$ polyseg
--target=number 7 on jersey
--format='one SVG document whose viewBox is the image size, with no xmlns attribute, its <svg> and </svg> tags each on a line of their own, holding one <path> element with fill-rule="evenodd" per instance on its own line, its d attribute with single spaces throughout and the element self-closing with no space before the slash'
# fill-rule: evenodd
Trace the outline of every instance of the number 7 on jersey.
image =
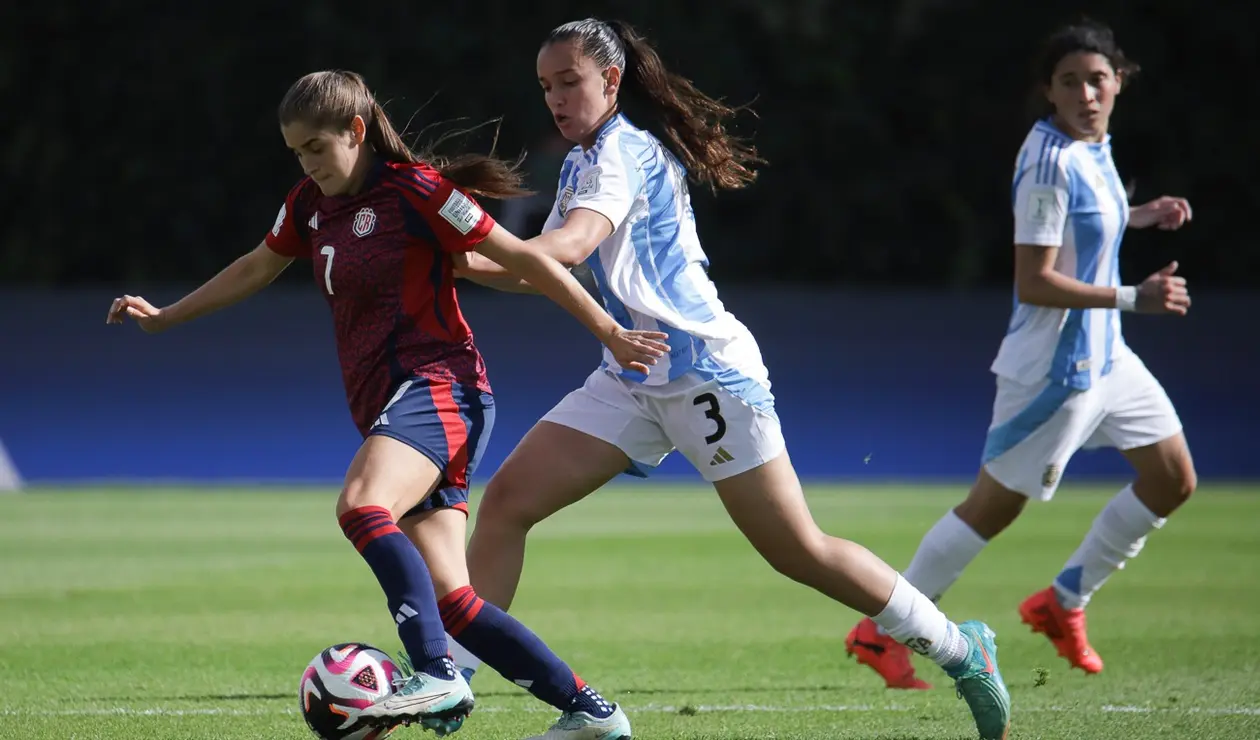
<svg viewBox="0 0 1260 740">
<path fill-rule="evenodd" d="M 331 280 L 331 275 L 335 250 L 333 246 L 326 245 L 320 248 L 320 254 L 326 257 L 324 276 L 327 293 L 332 296 L 334 292 Z"/>
</svg>

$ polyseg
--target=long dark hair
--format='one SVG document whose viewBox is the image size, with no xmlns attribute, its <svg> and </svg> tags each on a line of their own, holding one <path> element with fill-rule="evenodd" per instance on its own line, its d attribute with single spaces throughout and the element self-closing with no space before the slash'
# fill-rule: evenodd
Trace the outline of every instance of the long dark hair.
<svg viewBox="0 0 1260 740">
<path fill-rule="evenodd" d="M 441 138 L 417 154 L 406 144 L 360 75 L 354 72 L 339 70 L 327 70 L 307 74 L 293 84 L 282 99 L 278 112 L 281 126 L 298 121 L 321 130 L 347 131 L 354 117 L 361 116 L 366 124 L 366 138 L 378 156 L 389 162 L 402 163 L 424 162 L 438 170 L 442 176 L 471 193 L 492 198 L 505 198 L 532 194 L 522 185 L 521 158 L 510 162 L 491 155 L 461 154 L 449 158 L 437 154 L 433 149 L 450 136 Z"/>
<path fill-rule="evenodd" d="M 1072 53 L 1083 52 L 1097 53 L 1107 58 L 1113 70 L 1122 77 L 1122 84 L 1127 84 L 1141 69 L 1140 65 L 1129 58 L 1117 44 L 1112 29 L 1104 24 L 1085 17 L 1075 22 L 1057 28 L 1044 39 L 1034 62 L 1033 72 L 1035 81 L 1030 96 L 1031 105 L 1035 114 L 1040 115 L 1046 113 L 1047 105 L 1044 95 L 1045 88 L 1051 84 L 1055 69 L 1062 59 Z"/>
<path fill-rule="evenodd" d="M 549 34 L 543 45 L 573 40 L 583 55 L 591 58 L 602 70 L 614 66 L 622 70 L 622 94 L 650 110 L 670 149 L 684 165 L 693 179 L 714 189 L 738 189 L 754 181 L 757 175 L 755 165 L 767 163 L 758 154 L 756 148 L 726 131 L 725 122 L 747 107 L 733 108 L 704 94 L 689 80 L 668 70 L 652 44 L 628 24 L 619 20 L 606 21 L 589 18 L 560 25 Z"/>
</svg>

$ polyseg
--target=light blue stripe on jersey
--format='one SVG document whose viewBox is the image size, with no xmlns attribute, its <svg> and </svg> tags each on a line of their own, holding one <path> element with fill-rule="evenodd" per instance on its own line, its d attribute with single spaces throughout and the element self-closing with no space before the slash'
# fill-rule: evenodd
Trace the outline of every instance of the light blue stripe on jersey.
<svg viewBox="0 0 1260 740">
<path fill-rule="evenodd" d="M 1114 197 L 1112 192 L 1101 193 L 1084 180 L 1079 172 L 1074 169 L 1069 172 L 1069 187 L 1072 214 L 1068 226 L 1072 231 L 1076 265 L 1075 278 L 1087 284 L 1096 285 L 1099 269 L 1111 269 L 1117 262 L 1119 243 L 1124 230 L 1119 229 L 1113 241 L 1104 241 L 1106 230 L 1099 202 L 1099 197 Z M 1110 309 L 1069 309 L 1050 367 L 1050 378 L 1078 390 L 1088 388 L 1091 383 L 1091 368 L 1080 363 L 1091 358 L 1093 349 L 1092 324 L 1088 319 L 1091 311 L 1106 311 Z M 1102 265 L 1102 253 L 1107 246 L 1115 253 L 1107 266 Z M 1102 169 L 1108 182 L 1114 179 L 1113 169 L 1109 164 Z M 1108 351 L 1114 339 L 1114 329 L 1108 320 Z M 1091 152 L 1095 158 L 1108 156 L 1104 150 Z"/>
<path fill-rule="evenodd" d="M 1069 142 L 1066 138 L 1059 135 L 1047 132 L 1044 137 L 1037 167 L 1036 180 L 1037 184 L 1053 186 L 1059 184 L 1059 170 L 1058 163 L 1063 154 L 1063 149 Z"/>
<path fill-rule="evenodd" d="M 1109 150 L 1101 148 L 1094 152 L 1096 163 L 1105 174 L 1108 188 L 1121 208 L 1120 221 L 1112 247 L 1109 283 L 1119 284 L 1119 256 L 1122 239 L 1129 222 L 1129 215 L 1126 206 L 1128 199 L 1110 156 Z M 1101 309 L 1107 311 L 1105 350 L 1105 362 L 1100 375 L 1108 375 L 1112 368 L 1112 359 L 1116 335 L 1117 318 L 1115 314 L 1119 309 Z"/>
<path fill-rule="evenodd" d="M 991 429 L 988 433 L 982 457 L 982 464 L 986 464 L 1007 452 L 1025 440 L 1047 423 L 1064 404 L 1074 391 L 1062 385 L 1051 383 L 1033 399 L 1031 403 L 1009 420 Z"/>
<path fill-rule="evenodd" d="M 714 380 L 721 387 L 749 405 L 767 414 L 777 417 L 774 406 L 774 397 L 770 390 L 760 382 L 741 373 L 734 368 L 720 367 L 706 351 L 693 369 L 699 376 L 707 381 Z"/>
<path fill-rule="evenodd" d="M 634 330 L 633 318 L 624 304 L 609 288 L 606 275 L 601 264 L 598 249 L 585 259 L 586 264 L 590 267 L 608 312 L 623 328 Z"/>
<path fill-rule="evenodd" d="M 636 163 L 642 168 L 643 179 L 628 183 L 633 192 L 642 186 L 647 202 L 647 216 L 632 224 L 630 240 L 642 274 L 658 297 L 686 320 L 700 322 L 712 321 L 717 317 L 687 271 L 688 257 L 680 242 L 683 220 L 690 215 L 681 211 L 677 180 L 683 177 L 681 166 L 663 158 L 671 156 L 645 138 L 623 136 L 618 139 L 618 155 L 623 158 L 625 171 L 631 176 L 637 175 Z M 670 380 L 676 379 L 695 367 L 696 360 L 705 353 L 704 342 L 681 330 L 662 324 L 660 329 L 669 335 L 670 353 Z"/>
</svg>

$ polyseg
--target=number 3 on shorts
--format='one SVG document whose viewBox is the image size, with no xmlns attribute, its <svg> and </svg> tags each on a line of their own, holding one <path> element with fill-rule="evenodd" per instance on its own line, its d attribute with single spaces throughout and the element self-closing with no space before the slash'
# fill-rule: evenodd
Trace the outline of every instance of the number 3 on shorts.
<svg viewBox="0 0 1260 740">
<path fill-rule="evenodd" d="M 716 443 L 724 437 L 727 429 L 727 424 L 720 411 L 720 407 L 716 396 L 710 391 L 697 396 L 693 401 L 693 405 L 698 406 L 706 405 L 707 407 L 704 411 L 704 415 L 715 423 L 715 430 L 705 437 L 705 442 L 711 445 Z"/>
</svg>

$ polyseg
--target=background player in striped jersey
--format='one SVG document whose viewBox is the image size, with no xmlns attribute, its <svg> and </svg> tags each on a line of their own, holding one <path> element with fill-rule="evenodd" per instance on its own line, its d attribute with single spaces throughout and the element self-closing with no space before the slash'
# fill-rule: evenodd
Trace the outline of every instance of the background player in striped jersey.
<svg viewBox="0 0 1260 740">
<path fill-rule="evenodd" d="M 722 126 L 734 112 L 667 70 L 651 45 L 625 24 L 588 19 L 560 26 L 547 38 L 537 58 L 538 78 L 558 130 L 575 145 L 560 173 L 556 204 L 536 246 L 567 264 L 589 266 L 608 310 L 627 328 L 659 329 L 668 335 L 669 353 L 648 377 L 605 352 L 601 367 L 549 412 L 524 438 L 488 484 L 468 551 L 473 583 L 487 598 L 507 608 L 520 579 L 527 532 L 534 524 L 591 493 L 622 471 L 646 474 L 676 448 L 712 483 L 734 522 L 772 566 L 784 574 L 866 614 L 942 666 L 956 680 L 985 738 L 1004 737 L 1009 721 L 1009 697 L 996 666 L 992 630 L 977 621 L 956 625 L 884 562 L 860 545 L 824 534 L 813 520 L 787 453 L 758 342 L 718 298 L 697 233 L 686 177 L 715 188 L 740 188 L 755 178 L 756 151 L 732 138 Z M 599 720 L 574 711 L 545 737 L 614 737 Z M 623 99 L 640 106 L 671 146 L 632 123 L 620 109 Z M 472 254 L 465 274 L 480 280 L 502 273 Z M 476 659 L 455 649 L 456 659 L 471 669 Z"/>
<path fill-rule="evenodd" d="M 414 155 L 402 141 L 358 74 L 327 70 L 305 76 L 292 85 L 278 109 L 282 134 L 307 174 L 289 194 L 264 242 L 178 302 L 160 309 L 133 295 L 115 299 L 107 318 L 114 324 L 129 316 L 152 333 L 234 304 L 266 286 L 296 258 L 311 258 L 315 282 L 329 303 L 350 412 L 364 440 L 349 468 L 337 506 L 340 526 L 380 581 L 414 672 L 392 695 L 360 712 L 384 727 L 415 720 L 443 735 L 458 729 L 474 703 L 468 684 L 450 662 L 444 629 L 479 651 L 497 670 L 561 711 L 578 710 L 629 727 L 623 713 L 588 687 L 528 629 L 491 604 L 483 602 L 470 587 L 464 558 L 468 481 L 486 445 L 493 422 L 494 406 L 484 364 L 455 298 L 452 255 L 474 250 L 510 267 L 584 322 L 619 361 L 645 372 L 665 348 L 657 331 L 626 331 L 610 317 L 557 261 L 525 246 L 482 211 L 471 195 L 510 196 L 523 192 L 514 166 L 486 156 L 466 155 L 451 161 Z M 415 545 L 398 528 L 403 519 Z"/>
<path fill-rule="evenodd" d="M 1061 29 L 1050 35 L 1038 64 L 1038 83 L 1054 112 L 1034 124 L 1018 155 L 1013 184 L 1016 300 L 1008 329 L 991 369 L 998 378 L 994 410 L 978 477 L 968 497 L 928 531 L 904 576 L 922 591 L 937 600 L 988 542 L 1018 516 L 1029 498 L 1050 500 L 1072 455 L 1080 448 L 1108 446 L 1120 449 L 1135 470 L 1136 479 L 1109 502 L 1049 587 L 1029 597 L 1019 608 L 1023 620 L 1048 637 L 1071 665 L 1096 674 L 1104 664 L 1088 643 L 1083 609 L 1096 591 L 1192 493 L 1197 478 L 1180 421 L 1167 395 L 1140 359 L 1125 345 L 1120 328 L 1120 311 L 1185 315 L 1191 302 L 1175 261 L 1135 286 L 1120 285 L 1118 254 L 1125 228 L 1178 229 L 1192 217 L 1187 200 L 1165 196 L 1132 209 L 1112 157 L 1108 127 L 1116 97 L 1138 69 L 1117 46 L 1110 29 L 1089 22 Z M 850 648 L 893 686 L 915 687 L 907 651 L 865 620 L 850 634 Z"/>
</svg>

